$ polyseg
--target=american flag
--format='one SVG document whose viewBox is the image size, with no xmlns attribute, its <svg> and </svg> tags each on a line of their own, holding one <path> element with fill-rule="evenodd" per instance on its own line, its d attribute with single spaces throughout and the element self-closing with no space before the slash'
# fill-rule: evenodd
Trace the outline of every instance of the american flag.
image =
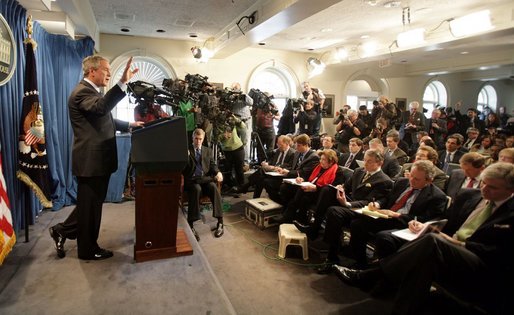
<svg viewBox="0 0 514 315">
<path fill-rule="evenodd" d="M 2 166 L 1 153 L 0 155 L 0 264 L 1 266 L 5 258 L 9 253 L 16 242 L 16 236 L 14 232 L 13 227 L 9 201 L 7 194 L 6 182 L 5 181 L 2 170 Z"/>
</svg>

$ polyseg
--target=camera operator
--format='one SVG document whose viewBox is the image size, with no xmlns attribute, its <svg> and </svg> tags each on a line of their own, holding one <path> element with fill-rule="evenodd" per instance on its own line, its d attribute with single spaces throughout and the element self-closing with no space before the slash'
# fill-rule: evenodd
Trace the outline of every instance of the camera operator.
<svg viewBox="0 0 514 315">
<path fill-rule="evenodd" d="M 315 130 L 317 130 L 316 134 L 318 134 L 321 128 L 322 114 L 326 109 L 324 106 L 324 104 L 326 97 L 320 89 L 312 87 L 309 82 L 303 82 L 303 93 L 302 91 L 303 97 L 307 100 L 312 99 L 314 103 L 314 110 L 319 114 L 315 126 Z"/>
<path fill-rule="evenodd" d="M 314 110 L 314 103 L 313 99 L 309 97 L 304 105 L 300 105 L 300 108 L 298 112 L 294 117 L 294 123 L 299 123 L 298 134 L 306 134 L 311 137 L 318 135 L 319 131 L 320 130 L 315 127 L 319 119 L 320 114 Z"/>
<path fill-rule="evenodd" d="M 363 130 L 365 130 L 365 125 L 363 121 L 359 119 L 357 110 L 350 109 L 340 122 L 337 124 L 336 129 L 337 132 L 336 137 L 338 141 L 338 150 L 344 153 L 350 152 L 348 146 L 350 138 L 361 138 L 363 135 Z"/>
<path fill-rule="evenodd" d="M 244 184 L 244 146 L 242 141 L 237 133 L 236 126 L 244 123 L 233 116 L 229 118 L 228 126 L 225 126 L 223 135 L 221 137 L 221 147 L 224 153 L 226 160 L 224 171 L 228 173 L 227 179 L 229 179 L 227 184 L 232 186 L 231 191 L 237 191 L 239 187 Z M 236 176 L 234 182 L 231 175 L 233 170 Z"/>
<path fill-rule="evenodd" d="M 345 104 L 339 111 L 335 116 L 333 120 L 333 124 L 336 125 L 340 123 L 344 118 L 347 114 L 348 110 L 350 110 L 352 106 Z"/>
<path fill-rule="evenodd" d="M 236 82 L 231 85 L 232 92 L 239 94 L 236 99 L 232 106 L 232 113 L 238 117 L 246 126 L 247 133 L 241 134 L 242 140 L 244 145 L 245 161 L 248 162 L 250 158 L 251 135 L 252 129 L 252 119 L 250 107 L 253 105 L 253 99 L 246 94 L 242 93 L 240 83 Z"/>
<path fill-rule="evenodd" d="M 372 119 L 371 115 L 368 110 L 366 105 L 362 105 L 360 106 L 359 107 L 359 117 L 364 123 L 366 127 L 364 131 L 363 129 L 363 134 L 369 134 L 374 126 L 374 122 Z"/>
<path fill-rule="evenodd" d="M 161 106 L 153 103 L 151 100 L 147 101 L 142 100 L 134 109 L 134 117 L 135 121 L 141 121 L 147 123 L 165 117 L 169 117 L 169 114 L 162 110 Z"/>
<path fill-rule="evenodd" d="M 185 118 L 188 143 L 192 138 L 193 132 L 196 128 L 196 113 L 198 112 L 198 108 L 193 104 L 192 100 L 188 98 L 186 93 L 188 86 L 187 82 L 183 80 L 177 79 L 173 82 L 173 90 L 178 92 L 180 98 L 178 104 L 178 108 L 177 115 Z"/>
<path fill-rule="evenodd" d="M 377 119 L 382 118 L 386 119 L 388 124 L 392 129 L 396 124 L 400 117 L 398 117 L 402 114 L 398 112 L 395 104 L 389 101 L 386 96 L 380 96 L 378 100 L 373 102 L 374 107 L 373 107 L 371 115 L 372 117 L 372 121 L 377 121 Z"/>
<path fill-rule="evenodd" d="M 261 106 L 256 109 L 255 123 L 256 125 L 255 131 L 263 145 L 257 145 L 257 156 L 259 164 L 266 159 L 266 155 L 265 151 L 270 151 L 274 149 L 275 137 L 274 120 L 279 120 L 280 116 L 276 107 L 272 102 L 268 102 L 265 106 Z M 264 93 L 265 95 L 269 97 L 269 93 Z"/>
</svg>

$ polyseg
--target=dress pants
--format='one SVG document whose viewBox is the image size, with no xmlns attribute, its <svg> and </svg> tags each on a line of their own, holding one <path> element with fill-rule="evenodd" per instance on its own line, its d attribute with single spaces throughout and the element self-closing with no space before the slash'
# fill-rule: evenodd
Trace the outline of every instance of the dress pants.
<svg viewBox="0 0 514 315">
<path fill-rule="evenodd" d="M 351 221 L 350 228 L 350 244 L 354 257 L 359 264 L 367 264 L 366 251 L 366 246 L 369 240 L 375 236 L 379 232 L 383 230 L 401 229 L 406 227 L 404 223 L 394 218 L 383 219 L 381 218 L 376 219 L 366 216 L 361 216 Z"/>
<path fill-rule="evenodd" d="M 329 250 L 327 259 L 333 261 L 338 261 L 338 253 L 340 249 L 341 237 L 343 227 L 349 227 L 352 220 L 361 215 L 347 207 L 339 206 L 332 206 L 328 208 L 326 215 L 326 223 L 324 237 L 324 241 L 329 244 Z"/>
<path fill-rule="evenodd" d="M 184 190 L 188 192 L 188 210 L 187 221 L 191 224 L 195 221 L 200 219 L 200 198 L 203 192 L 205 194 L 209 197 L 213 207 L 213 217 L 222 218 L 223 216 L 221 201 L 222 199 L 219 191 L 215 182 L 209 182 L 200 184 L 191 182 L 184 184 Z"/>
<path fill-rule="evenodd" d="M 102 206 L 107 193 L 110 175 L 105 176 L 87 177 L 77 177 L 78 184 L 77 191 L 77 202 L 76 206 L 65 221 L 56 225 L 55 230 L 64 237 L 68 239 L 77 239 L 78 256 L 85 258 L 93 256 L 100 248 L 97 242 L 100 228 L 102 213 Z"/>
<path fill-rule="evenodd" d="M 498 286 L 497 279 L 478 256 L 461 246 L 452 244 L 438 234 L 430 233 L 406 244 L 395 254 L 381 261 L 380 266 L 389 282 L 396 284 L 399 288 L 393 307 L 393 314 L 419 314 L 423 307 L 433 281 L 436 281 L 444 286 L 463 294 L 474 303 L 481 301 L 486 301 L 490 303 L 496 300 L 494 288 Z"/>
</svg>

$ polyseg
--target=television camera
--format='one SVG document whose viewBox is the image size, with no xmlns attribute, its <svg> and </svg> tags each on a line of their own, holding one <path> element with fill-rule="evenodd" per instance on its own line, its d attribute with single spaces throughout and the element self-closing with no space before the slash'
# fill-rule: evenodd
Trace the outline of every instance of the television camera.
<svg viewBox="0 0 514 315">
<path fill-rule="evenodd" d="M 253 110 L 254 114 L 257 109 L 260 109 L 266 113 L 270 112 L 274 115 L 278 115 L 278 111 L 274 105 L 271 100 L 274 98 L 273 95 L 268 96 L 263 92 L 258 89 L 253 89 L 253 88 L 248 92 L 248 96 L 252 98 L 253 100 Z"/>
</svg>

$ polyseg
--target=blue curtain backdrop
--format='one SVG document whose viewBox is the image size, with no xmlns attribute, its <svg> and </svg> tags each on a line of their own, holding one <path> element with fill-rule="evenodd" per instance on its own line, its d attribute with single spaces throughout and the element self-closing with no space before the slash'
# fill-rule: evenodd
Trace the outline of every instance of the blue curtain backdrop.
<svg viewBox="0 0 514 315">
<path fill-rule="evenodd" d="M 34 23 L 34 30 L 33 37 L 38 44 L 36 52 L 36 58 L 40 99 L 44 115 L 48 156 L 53 188 L 52 201 L 54 205 L 53 211 L 75 202 L 76 188 L 71 171 L 72 132 L 68 117 L 67 99 L 72 90 L 82 77 L 81 61 L 85 57 L 93 53 L 94 42 L 89 38 L 76 41 L 64 36 L 47 33 L 38 23 Z M 25 37 L 26 10 L 15 0 L 1 0 L 0 5 L 0 12 L 11 27 L 16 44 L 17 65 L 14 75 L 8 83 L 0 87 L 0 139 L 2 146 L 2 155 L 4 166 L 4 171 L 11 207 L 15 230 L 19 231 L 24 222 L 25 208 L 29 207 L 31 216 L 29 220 L 33 224 L 34 218 L 41 209 L 41 206 L 31 191 L 16 178 L 18 155 L 18 140 L 23 91 L 25 67 L 23 41 Z"/>
</svg>

